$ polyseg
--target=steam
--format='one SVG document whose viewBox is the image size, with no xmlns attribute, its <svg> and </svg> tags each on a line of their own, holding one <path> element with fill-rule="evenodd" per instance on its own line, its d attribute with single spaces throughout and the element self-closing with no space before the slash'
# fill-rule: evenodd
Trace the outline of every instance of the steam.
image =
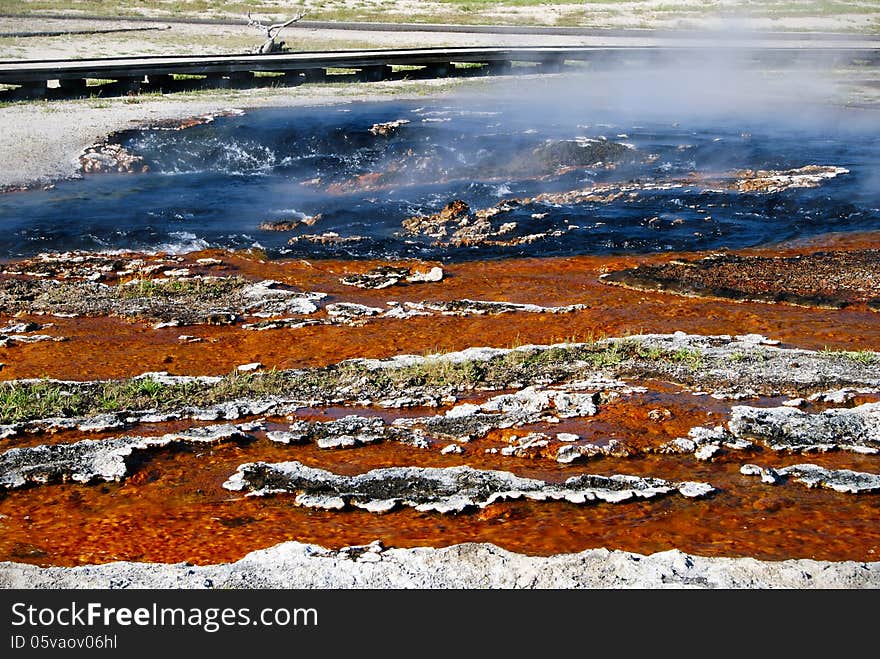
<svg viewBox="0 0 880 659">
<path fill-rule="evenodd" d="M 409 102 L 351 104 L 338 111 L 320 107 L 258 110 L 180 131 L 147 131 L 129 137 L 150 164 L 150 172 L 131 177 L 89 178 L 38 194 L 0 196 L 0 212 L 14 229 L 0 243 L 0 255 L 50 248 L 197 247 L 204 241 L 215 246 L 248 247 L 258 239 L 272 253 L 398 257 L 483 258 L 493 256 L 732 248 L 827 231 L 878 229 L 880 218 L 880 107 L 847 108 L 853 80 L 869 78 L 877 69 L 843 66 L 836 53 L 811 49 L 781 58 L 754 59 L 754 36 L 729 32 L 710 48 L 710 37 L 686 40 L 687 49 L 618 53 L 559 75 L 499 77 L 455 95 Z M 485 219 L 501 212 L 488 234 L 498 238 L 500 227 L 516 224 L 509 237 L 523 240 L 450 248 L 400 233 L 404 219 L 435 214 L 453 199 L 461 199 Z M 664 185 L 677 179 L 711 180 L 735 169 L 795 170 L 809 164 L 849 170 L 816 188 L 781 194 L 749 194 Z M 264 221 L 298 213 L 323 216 L 319 225 L 268 234 L 256 228 Z M 577 202 L 540 200 L 540 194 L 603 190 L 606 198 Z M 602 155 L 591 161 L 564 167 L 577 143 Z M 397 126 L 386 135 L 370 132 L 371 125 L 389 122 Z M 351 238 L 351 242 L 318 240 L 325 236 Z M 604 139 L 634 148 L 599 144 Z"/>
<path fill-rule="evenodd" d="M 738 39 L 728 33 L 718 46 L 710 48 L 683 41 L 684 47 L 671 51 L 661 49 L 635 54 L 622 52 L 610 59 L 606 56 L 583 67 L 569 66 L 571 72 L 561 76 L 536 76 L 526 81 L 522 78 L 493 86 L 489 92 L 500 106 L 547 120 L 564 123 L 590 116 L 617 123 L 634 121 L 685 122 L 703 126 L 723 121 L 779 128 L 815 129 L 820 126 L 827 130 L 861 133 L 875 132 L 880 125 L 880 110 L 845 109 L 851 77 L 860 75 L 857 67 L 846 65 L 837 53 L 816 47 L 793 53 L 788 42 L 781 42 L 787 52 L 754 51 L 755 41 L 742 32 Z M 477 92 L 464 100 L 475 101 L 486 93 Z"/>
<path fill-rule="evenodd" d="M 681 131 L 717 131 L 719 135 L 762 135 L 770 150 L 774 136 L 803 136 L 806 141 L 832 137 L 852 146 L 839 154 L 841 162 L 813 163 L 854 167 L 859 176 L 858 191 L 876 204 L 880 203 L 880 153 L 875 140 L 880 131 L 880 105 L 851 105 L 856 87 L 876 74 L 876 68 L 854 64 L 835 47 L 856 44 L 852 41 L 808 43 L 786 39 L 767 49 L 767 40 L 744 29 L 744 22 L 726 22 L 722 30 L 678 41 L 681 47 L 605 56 L 581 66 L 569 64 L 565 74 L 554 76 L 541 75 L 501 80 L 484 90 L 468 93 L 457 100 L 464 107 L 485 103 L 505 111 L 505 121 L 531 121 L 536 129 L 552 124 L 569 127 L 571 139 L 584 134 L 575 128 L 585 127 L 587 136 L 608 133 L 609 139 L 643 126 L 681 127 Z M 735 149 L 719 149 L 717 162 L 699 161 L 698 168 L 734 166 Z M 787 167 L 811 164 L 809 160 L 788 163 Z"/>
</svg>

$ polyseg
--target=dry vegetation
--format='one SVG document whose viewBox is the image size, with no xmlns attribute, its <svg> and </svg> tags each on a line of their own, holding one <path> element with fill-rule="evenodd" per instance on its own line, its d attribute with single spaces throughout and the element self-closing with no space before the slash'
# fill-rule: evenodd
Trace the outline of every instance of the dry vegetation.
<svg viewBox="0 0 880 659">
<path fill-rule="evenodd" d="M 660 0 L 595 0 L 587 2 L 555 2 L 544 0 L 268 0 L 216 3 L 205 0 L 124 0 L 110 4 L 92 0 L 0 0 L 0 13 L 64 13 L 72 15 L 141 16 L 165 18 L 204 17 L 240 20 L 247 12 L 277 18 L 293 14 L 301 7 L 306 9 L 310 20 L 547 25 L 624 28 L 708 28 L 723 20 L 738 20 L 745 26 L 758 29 L 880 31 L 880 7 L 871 0 Z"/>
</svg>

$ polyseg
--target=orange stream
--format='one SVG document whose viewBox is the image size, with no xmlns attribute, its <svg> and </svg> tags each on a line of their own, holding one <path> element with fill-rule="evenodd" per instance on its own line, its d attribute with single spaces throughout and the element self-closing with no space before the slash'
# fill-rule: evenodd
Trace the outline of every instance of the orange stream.
<svg viewBox="0 0 880 659">
<path fill-rule="evenodd" d="M 337 452 L 309 447 L 283 447 L 261 440 L 250 446 L 227 445 L 215 448 L 157 452 L 139 459 L 136 472 L 125 484 L 43 486 L 9 493 L 0 503 L 0 559 L 61 566 L 124 560 L 213 563 L 235 560 L 250 551 L 292 539 L 334 548 L 378 539 L 390 546 L 445 546 L 459 542 L 486 541 L 526 554 L 543 555 L 603 547 L 647 553 L 675 548 L 706 556 L 748 556 L 776 560 L 797 557 L 833 560 L 875 560 L 880 546 L 880 496 L 853 496 L 825 490 L 809 490 L 795 483 L 771 487 L 738 473 L 739 465 L 748 461 L 777 466 L 805 461 L 802 456 L 734 455 L 712 464 L 699 463 L 691 456 L 649 456 L 622 460 L 610 458 L 565 467 L 549 461 L 487 455 L 471 444 L 462 456 L 446 456 L 390 443 Z M 293 459 L 348 475 L 383 466 L 451 466 L 459 464 L 508 470 L 524 476 L 555 480 L 581 473 L 622 473 L 708 481 L 721 491 L 708 500 L 694 501 L 675 496 L 638 503 L 577 505 L 557 502 L 511 502 L 495 504 L 481 511 L 451 515 L 419 512 L 406 508 L 382 515 L 361 511 L 329 512 L 296 507 L 290 494 L 252 499 L 220 487 L 240 463 L 256 460 L 281 461 Z M 876 470 L 876 458 L 847 454 L 810 456 L 807 460 L 828 466 Z"/>
<path fill-rule="evenodd" d="M 880 496 L 809 490 L 794 482 L 772 487 L 738 473 L 746 461 L 771 466 L 810 462 L 829 467 L 878 472 L 880 457 L 841 452 L 815 455 L 732 452 L 708 464 L 686 455 L 611 458 L 561 465 L 546 457 L 518 458 L 485 453 L 485 448 L 500 447 L 513 431 L 572 432 L 600 445 L 614 438 L 640 450 L 685 435 L 691 426 L 721 424 L 733 403 L 693 396 L 673 386 L 653 382 L 647 394 L 627 397 L 603 407 L 597 417 L 492 434 L 466 446 L 464 455 L 441 455 L 437 449 L 420 450 L 389 442 L 345 451 L 322 451 L 313 446 L 278 446 L 259 435 L 255 442 L 156 451 L 133 458 L 132 477 L 120 484 L 64 484 L 25 488 L 0 495 L 0 559 L 66 566 L 122 560 L 211 563 L 235 560 L 250 551 L 291 539 L 335 547 L 381 539 L 388 546 L 441 546 L 470 541 L 490 541 L 513 551 L 543 555 L 601 547 L 647 553 L 674 548 L 706 556 L 751 556 L 764 559 L 803 557 L 831 560 L 876 560 L 880 544 Z M 313 327 L 252 332 L 235 327 L 201 326 L 153 330 L 149 323 L 111 318 L 33 318 L 56 325 L 45 332 L 70 338 L 66 341 L 0 348 L 3 379 L 44 376 L 69 379 L 118 378 L 161 369 L 176 374 L 218 374 L 255 360 L 279 368 L 325 365 L 349 358 L 454 350 L 476 345 L 505 346 L 637 333 L 682 331 L 707 334 L 759 333 L 805 348 L 880 349 L 880 315 L 860 307 L 838 311 L 679 297 L 671 294 L 635 292 L 600 284 L 601 271 L 666 260 L 676 255 L 501 260 L 443 266 L 447 276 L 442 282 L 368 291 L 339 284 L 339 276 L 375 267 L 375 262 L 314 261 L 263 262 L 241 255 L 214 252 L 188 255 L 187 262 L 206 255 L 224 259 L 220 273 L 281 280 L 304 289 L 329 292 L 330 300 L 384 306 L 387 301 L 451 300 L 465 298 L 558 305 L 586 302 L 590 309 L 572 314 L 511 314 L 470 318 L 440 317 L 373 321 L 361 327 Z M 512 471 L 520 475 L 558 481 L 579 473 L 625 473 L 710 482 L 720 491 L 710 499 L 695 501 L 676 496 L 639 503 L 578 505 L 555 502 L 507 502 L 471 513 L 444 515 L 402 509 L 383 515 L 360 511 L 330 512 L 296 507 L 291 496 L 248 498 L 220 487 L 240 463 L 295 460 L 347 475 L 389 465 L 448 466 L 459 464 Z M 88 435 L 73 431 L 2 440 L 0 448 L 132 434 L 156 434 L 198 424 L 186 421 Z M 789 254 L 831 247 L 842 249 L 876 246 L 878 234 L 825 237 L 824 242 L 751 250 L 746 253 Z M 646 414 L 655 407 L 670 410 L 671 418 L 653 422 Z M 326 410 L 326 418 L 365 411 L 353 408 Z M 180 344 L 179 334 L 202 336 L 204 343 Z M 384 417 L 437 411 L 382 411 Z M 768 400 L 743 404 L 777 404 Z"/>
<path fill-rule="evenodd" d="M 586 257 L 504 260 L 446 265 L 446 278 L 440 283 L 400 286 L 374 291 L 343 285 L 337 279 L 351 272 L 364 272 L 378 262 L 315 261 L 261 262 L 234 255 L 202 252 L 189 257 L 218 256 L 229 266 L 220 272 L 283 281 L 303 289 L 329 293 L 328 301 L 347 301 L 383 307 L 390 301 L 456 300 L 465 298 L 539 304 L 546 306 L 586 303 L 591 308 L 577 313 L 549 314 L 518 313 L 464 318 L 443 316 L 375 320 L 360 327 L 313 326 L 308 328 L 246 331 L 237 326 L 193 326 L 153 330 L 150 323 L 116 318 L 51 318 L 56 326 L 44 331 L 70 340 L 0 348 L 1 379 L 48 377 L 82 380 L 126 377 L 160 369 L 175 374 L 213 374 L 229 372 L 238 365 L 257 361 L 277 369 L 324 365 L 355 357 L 384 357 L 408 352 L 418 354 L 477 346 L 507 347 L 527 343 L 545 343 L 638 333 L 665 333 L 680 330 L 691 333 L 720 334 L 760 333 L 808 349 L 880 349 L 880 315 L 859 304 L 841 311 L 691 298 L 662 293 L 628 291 L 598 282 L 600 272 L 668 259 L 675 255 L 640 257 Z M 204 342 L 184 344 L 177 339 L 182 333 L 202 337 Z M 25 316 L 29 319 L 46 322 L 46 317 Z"/>
</svg>

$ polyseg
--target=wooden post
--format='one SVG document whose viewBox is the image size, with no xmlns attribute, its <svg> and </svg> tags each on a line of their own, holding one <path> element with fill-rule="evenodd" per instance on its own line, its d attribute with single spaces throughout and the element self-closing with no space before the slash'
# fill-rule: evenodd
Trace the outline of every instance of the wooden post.
<svg viewBox="0 0 880 659">
<path fill-rule="evenodd" d="M 540 62 L 538 68 L 541 73 L 556 73 L 561 71 L 564 66 L 564 60 L 560 57 L 552 57 Z"/>
<path fill-rule="evenodd" d="M 380 65 L 376 66 L 367 66 L 360 69 L 358 73 L 358 79 L 363 82 L 373 82 L 380 81 L 388 77 L 391 72 L 391 67 L 386 65 Z"/>
<path fill-rule="evenodd" d="M 46 98 L 48 86 L 48 81 L 35 81 L 33 82 L 26 82 L 20 83 L 21 87 L 16 92 L 16 96 L 21 98 L 30 99 Z"/>
<path fill-rule="evenodd" d="M 289 70 L 285 71 L 281 79 L 284 84 L 290 86 L 296 86 L 301 84 L 306 81 L 306 77 L 305 72 L 298 70 Z"/>
<path fill-rule="evenodd" d="M 303 71 L 306 82 L 314 83 L 326 81 L 326 70 L 323 68 L 311 68 Z"/>
<path fill-rule="evenodd" d="M 116 82 L 115 87 L 120 93 L 127 94 L 136 94 L 140 92 L 142 81 L 143 83 L 143 77 L 120 77 Z"/>
<path fill-rule="evenodd" d="M 87 81 L 83 78 L 77 78 L 75 79 L 59 79 L 59 86 L 62 91 L 69 94 L 85 93 L 87 86 Z"/>
<path fill-rule="evenodd" d="M 215 73 L 211 73 L 206 76 L 203 82 L 204 87 L 209 88 L 230 88 L 230 80 L 221 74 Z"/>
<path fill-rule="evenodd" d="M 512 64 L 510 61 L 502 60 L 496 60 L 488 62 L 488 73 L 494 75 L 501 75 L 509 73 L 512 68 Z"/>
<path fill-rule="evenodd" d="M 169 89 L 173 86 L 174 78 L 172 74 L 151 74 L 147 76 L 148 83 L 152 87 L 157 87 L 160 89 Z"/>
<path fill-rule="evenodd" d="M 229 77 L 230 85 L 234 87 L 248 87 L 254 85 L 254 76 L 253 72 L 247 71 L 230 72 Z"/>
<path fill-rule="evenodd" d="M 438 78 L 448 77 L 455 67 L 450 63 L 434 63 L 427 66 L 426 70 L 431 77 Z"/>
</svg>

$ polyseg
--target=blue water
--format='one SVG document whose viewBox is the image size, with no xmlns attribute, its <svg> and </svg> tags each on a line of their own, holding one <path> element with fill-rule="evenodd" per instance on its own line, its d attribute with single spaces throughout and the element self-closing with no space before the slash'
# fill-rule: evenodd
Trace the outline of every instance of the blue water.
<svg viewBox="0 0 880 659">
<path fill-rule="evenodd" d="M 417 257 L 453 260 L 520 255 L 536 256 L 736 248 L 827 232 L 880 229 L 880 139 L 838 117 L 832 125 L 815 122 L 791 128 L 783 121 L 691 117 L 677 122 L 607 116 L 573 110 L 548 117 L 516 107 L 431 101 L 420 103 L 364 103 L 337 107 L 259 110 L 183 130 L 146 130 L 122 135 L 126 148 L 143 156 L 151 169 L 145 174 L 96 175 L 60 183 L 53 189 L 0 195 L 0 257 L 7 258 L 61 250 L 188 250 L 211 246 L 229 248 L 262 247 L 272 256 L 321 257 Z M 664 191 L 644 191 L 607 203 L 526 206 L 505 215 L 503 221 L 518 223 L 514 236 L 578 227 L 528 244 L 512 246 L 457 247 L 432 244 L 431 238 L 400 235 L 401 222 L 410 215 L 438 212 L 450 199 L 463 198 L 473 209 L 491 206 L 504 199 L 581 188 L 595 182 L 661 181 L 696 173 L 714 174 L 740 168 L 781 170 L 812 164 L 842 166 L 851 171 L 817 187 L 767 194 L 705 191 L 698 186 Z M 610 170 L 603 167 L 583 168 L 560 175 L 527 160 L 529 152 L 549 139 L 571 140 L 577 138 L 604 138 L 633 145 L 633 161 Z M 291 236 L 328 232 L 367 239 L 339 245 L 317 245 L 309 242 L 287 245 Z M 285 232 L 260 231 L 259 224 L 317 214 L 323 217 L 316 225 Z M 410 120 L 391 138 L 372 135 L 368 129 L 375 123 L 398 119 Z M 381 189 L 362 189 L 352 183 L 359 175 L 388 171 Z M 524 163 L 525 173 L 510 164 Z"/>
</svg>

